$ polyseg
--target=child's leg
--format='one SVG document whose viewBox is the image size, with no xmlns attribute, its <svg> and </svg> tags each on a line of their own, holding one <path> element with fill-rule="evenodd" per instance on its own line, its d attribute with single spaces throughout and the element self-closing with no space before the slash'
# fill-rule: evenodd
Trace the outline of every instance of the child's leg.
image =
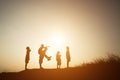
<svg viewBox="0 0 120 80">
<path fill-rule="evenodd" d="M 27 68 L 27 64 L 29 63 L 25 63 L 25 71 Z"/>
<path fill-rule="evenodd" d="M 50 57 L 46 55 L 45 54 L 45 58 L 48 60 L 51 60 L 51 55 Z"/>
<path fill-rule="evenodd" d="M 43 60 L 41 60 L 40 58 L 39 63 L 41 69 L 42 67 Z"/>
<path fill-rule="evenodd" d="M 67 60 L 67 69 L 69 66 L 69 62 Z"/>
<path fill-rule="evenodd" d="M 58 61 L 57 63 L 57 70 L 58 68 Z"/>
</svg>

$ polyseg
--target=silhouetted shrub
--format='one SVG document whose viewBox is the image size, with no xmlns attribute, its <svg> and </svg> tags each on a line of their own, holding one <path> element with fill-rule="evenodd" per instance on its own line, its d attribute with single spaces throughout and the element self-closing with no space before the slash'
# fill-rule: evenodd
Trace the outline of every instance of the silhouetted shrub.
<svg viewBox="0 0 120 80">
<path fill-rule="evenodd" d="M 89 64 L 106 64 L 110 63 L 108 64 L 120 63 L 120 56 L 115 54 L 107 54 L 107 57 L 103 58 L 100 58 L 96 59 L 92 62 Z"/>
<path fill-rule="evenodd" d="M 112 54 L 108 54 L 107 57 L 106 62 L 108 63 L 112 63 L 110 64 L 115 63 L 120 63 L 120 56 L 118 55 Z"/>
</svg>

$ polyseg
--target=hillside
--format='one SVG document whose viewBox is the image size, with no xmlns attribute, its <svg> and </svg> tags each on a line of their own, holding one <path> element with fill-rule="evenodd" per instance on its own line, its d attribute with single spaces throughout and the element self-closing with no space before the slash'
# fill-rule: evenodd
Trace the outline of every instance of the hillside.
<svg viewBox="0 0 120 80">
<path fill-rule="evenodd" d="M 0 73 L 0 80 L 120 80 L 120 57 L 112 55 L 113 56 L 109 56 L 109 58 L 105 59 L 98 59 L 93 62 L 89 63 L 86 63 L 81 66 L 70 68 L 66 69 L 68 68 L 60 69 L 33 69 L 25 70 L 18 72 L 10 72 L 4 73 L 6 72 Z"/>
<path fill-rule="evenodd" d="M 42 69 L 44 70 L 36 69 L 32 69 L 24 71 L 16 72 L 1 73 L 0 76 L 0 80 L 120 80 L 120 65 L 118 66 L 113 67 L 115 68 L 108 68 L 104 66 L 102 66 L 98 68 L 94 67 L 95 66 L 85 67 L 72 68 L 68 69 L 58 69 L 60 70 L 52 69 Z"/>
</svg>

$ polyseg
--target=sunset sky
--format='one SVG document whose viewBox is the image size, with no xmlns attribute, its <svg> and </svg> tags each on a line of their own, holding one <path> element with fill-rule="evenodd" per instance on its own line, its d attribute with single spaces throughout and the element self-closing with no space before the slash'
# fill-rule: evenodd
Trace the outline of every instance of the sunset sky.
<svg viewBox="0 0 120 80">
<path fill-rule="evenodd" d="M 70 47 L 71 60 L 70 65 L 72 67 L 79 65 L 84 62 L 89 62 L 97 58 L 101 57 L 105 57 L 108 52 L 120 55 L 120 2 L 101 1 L 91 0 L 93 1 L 87 0 L 80 0 L 82 1 L 70 0 L 65 1 L 61 0 L 46 0 L 36 1 L 34 0 L 18 1 L 12 0 L 14 1 L 0 1 L 0 72 L 9 71 L 19 71 L 24 70 L 25 59 L 26 51 L 26 46 L 30 46 L 31 50 L 30 59 L 28 66 L 29 69 L 34 68 L 39 68 L 39 60 L 38 49 L 42 43 L 46 46 L 50 46 L 47 51 L 47 55 L 52 56 L 52 60 L 48 62 L 45 58 L 44 60 L 43 67 L 46 68 L 56 68 L 56 61 L 55 56 L 58 50 L 60 51 L 62 60 L 62 64 L 61 66 L 62 68 L 66 67 L 66 58 L 65 54 L 66 50 L 66 46 Z"/>
</svg>

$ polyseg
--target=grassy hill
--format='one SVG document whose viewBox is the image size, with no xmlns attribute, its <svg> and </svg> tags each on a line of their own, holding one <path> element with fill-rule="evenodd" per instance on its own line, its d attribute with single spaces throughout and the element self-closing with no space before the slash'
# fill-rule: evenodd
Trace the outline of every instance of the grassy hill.
<svg viewBox="0 0 120 80">
<path fill-rule="evenodd" d="M 113 55 L 112 56 L 108 56 L 110 57 L 105 59 L 104 58 L 98 59 L 93 62 L 89 63 L 86 63 L 81 66 L 76 67 L 67 69 L 68 68 L 60 69 L 34 69 L 24 70 L 19 72 L 15 72 L 1 73 L 0 76 L 0 80 L 120 80 L 120 57 Z"/>
</svg>

